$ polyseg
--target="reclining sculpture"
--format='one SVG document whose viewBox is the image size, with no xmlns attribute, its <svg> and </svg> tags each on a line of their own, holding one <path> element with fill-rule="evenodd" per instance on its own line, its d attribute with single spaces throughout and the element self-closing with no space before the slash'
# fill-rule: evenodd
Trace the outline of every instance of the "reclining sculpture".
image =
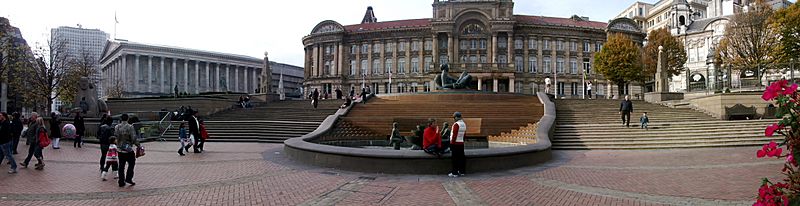
<svg viewBox="0 0 800 206">
<path fill-rule="evenodd" d="M 439 88 L 444 89 L 465 89 L 471 80 L 471 76 L 465 71 L 457 78 L 453 77 L 449 75 L 449 68 L 448 64 L 441 64 L 440 68 L 442 72 L 435 77 L 435 81 Z"/>
</svg>

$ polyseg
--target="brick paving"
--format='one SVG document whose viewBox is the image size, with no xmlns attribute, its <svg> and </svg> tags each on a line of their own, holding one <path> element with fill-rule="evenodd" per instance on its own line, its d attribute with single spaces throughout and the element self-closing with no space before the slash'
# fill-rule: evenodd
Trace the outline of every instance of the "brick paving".
<svg viewBox="0 0 800 206">
<path fill-rule="evenodd" d="M 282 144 L 232 143 L 210 143 L 206 146 L 207 152 L 179 157 L 174 149 L 178 147 L 176 142 L 146 142 L 147 155 L 137 160 L 135 180 L 137 186 L 119 188 L 114 180 L 100 181 L 98 169 L 99 149 L 95 144 L 79 149 L 63 146 L 61 150 L 45 149 L 44 153 L 47 166 L 43 171 L 20 169 L 18 174 L 0 173 L 0 205 L 281 205 L 458 205 L 482 204 L 489 205 L 737 205 L 752 204 L 761 177 L 779 178 L 780 161 L 755 159 L 755 147 L 673 150 L 593 151 L 554 151 L 554 160 L 542 165 L 500 172 L 473 174 L 455 180 L 444 175 L 397 175 L 358 173 L 304 165 L 290 161 L 282 153 Z M 26 149 L 22 149 L 22 154 L 15 156 L 19 162 Z M 1 172 L 8 168 L 4 163 Z"/>
</svg>

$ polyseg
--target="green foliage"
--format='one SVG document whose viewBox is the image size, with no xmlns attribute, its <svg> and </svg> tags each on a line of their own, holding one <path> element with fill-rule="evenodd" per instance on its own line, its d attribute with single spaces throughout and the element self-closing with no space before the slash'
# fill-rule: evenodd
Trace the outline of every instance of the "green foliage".
<svg viewBox="0 0 800 206">
<path fill-rule="evenodd" d="M 633 81 L 641 81 L 643 76 L 641 57 L 641 51 L 637 45 L 628 37 L 622 34 L 615 34 L 610 36 L 608 40 L 600 52 L 595 55 L 595 69 L 609 80 L 618 84 L 622 84 Z"/>
<path fill-rule="evenodd" d="M 658 47 L 662 46 L 663 50 L 666 54 L 667 67 L 665 69 L 669 77 L 680 74 L 685 70 L 684 65 L 687 59 L 687 55 L 684 46 L 665 28 L 652 31 L 648 34 L 648 44 L 643 48 L 644 52 L 643 60 L 645 65 L 644 70 L 645 74 L 645 78 L 653 77 L 656 73 L 658 60 Z"/>
<path fill-rule="evenodd" d="M 790 6 L 779 10 L 774 13 L 771 20 L 773 28 L 775 28 L 781 36 L 780 40 L 782 52 L 790 58 L 800 59 L 800 5 L 796 4 Z"/>
<path fill-rule="evenodd" d="M 726 27 L 724 39 L 720 42 L 720 46 L 717 50 L 719 59 L 725 64 L 732 65 L 735 70 L 745 70 L 760 69 L 759 76 L 763 76 L 766 70 L 781 60 L 784 56 L 782 51 L 778 30 L 769 24 L 774 12 L 771 6 L 762 0 L 759 0 L 750 7 L 748 12 L 743 12 L 735 14 Z"/>
</svg>

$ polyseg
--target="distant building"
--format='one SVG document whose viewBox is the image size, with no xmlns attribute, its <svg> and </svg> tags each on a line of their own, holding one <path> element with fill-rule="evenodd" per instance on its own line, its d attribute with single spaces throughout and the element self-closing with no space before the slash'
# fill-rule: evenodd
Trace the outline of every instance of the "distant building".
<svg viewBox="0 0 800 206">
<path fill-rule="evenodd" d="M 103 86 L 99 84 L 100 80 L 100 70 L 99 61 L 106 43 L 109 38 L 109 34 L 98 29 L 88 29 L 84 28 L 80 25 L 77 27 L 72 27 L 62 26 L 57 28 L 51 29 L 51 38 L 57 42 L 65 42 L 65 51 L 67 54 L 67 61 L 83 61 L 88 60 L 96 66 L 97 73 L 89 78 L 97 85 L 98 96 L 102 96 L 104 91 Z M 56 99 L 52 106 L 51 111 L 55 111 L 64 104 L 60 100 Z"/>
<path fill-rule="evenodd" d="M 440 74 L 439 65 L 449 63 L 451 75 L 458 75 L 463 71 L 468 71 L 473 78 L 468 87 L 479 90 L 531 94 L 545 89 L 544 79 L 548 77 L 553 78 L 553 91 L 557 91 L 559 96 L 570 98 L 580 98 L 586 92 L 585 81 L 593 80 L 594 92 L 601 96 L 608 96 L 622 90 L 624 94 L 639 94 L 640 87 L 632 84 L 620 89 L 592 69 L 595 54 L 600 51 L 609 33 L 625 33 L 640 45 L 645 36 L 638 24 L 628 19 L 616 19 L 608 23 L 593 21 L 576 15 L 566 18 L 514 14 L 514 2 L 510 0 L 435 0 L 432 6 L 432 17 L 379 22 L 372 7 L 368 7 L 363 19 L 359 24 L 345 25 L 329 20 L 320 22 L 302 40 L 305 51 L 305 81 L 304 86 L 306 93 L 318 89 L 323 93 L 333 93 L 337 87 L 347 92 L 352 87 L 370 86 L 375 93 L 426 92 L 436 90 L 435 75 Z"/>
<path fill-rule="evenodd" d="M 7 81 L 0 83 L 0 111 L 5 112 L 20 112 L 27 117 L 32 110 L 24 107 L 22 103 L 24 96 L 25 98 L 24 89 L 11 88 Z M 19 48 L 21 47 L 28 48 L 23 51 L 28 57 L 33 58 L 33 54 L 26 40 L 22 36 L 20 29 L 11 25 L 9 19 L 0 16 L 0 33 L 7 34 L 7 35 L 0 37 L 0 46 L 9 46 Z M 11 70 L 7 72 L 9 73 L 8 79 L 19 78 L 18 71 Z M 9 55 L 8 50 L 0 51 L 0 57 Z M 4 64 L 11 62 L 0 62 Z"/>
<path fill-rule="evenodd" d="M 124 40 L 115 40 L 108 42 L 101 59 L 101 64 L 103 73 L 101 81 L 107 91 L 118 90 L 123 97 L 138 97 L 170 95 L 174 93 L 174 87 L 178 87 L 179 92 L 195 94 L 209 92 L 228 92 L 257 93 L 261 83 L 263 64 L 263 59 L 246 56 L 168 46 L 131 42 Z M 302 68 L 278 63 L 271 62 L 273 91 L 277 91 L 277 84 L 281 69 L 284 73 L 284 81 L 287 92 L 297 90 L 302 80 Z"/>
</svg>

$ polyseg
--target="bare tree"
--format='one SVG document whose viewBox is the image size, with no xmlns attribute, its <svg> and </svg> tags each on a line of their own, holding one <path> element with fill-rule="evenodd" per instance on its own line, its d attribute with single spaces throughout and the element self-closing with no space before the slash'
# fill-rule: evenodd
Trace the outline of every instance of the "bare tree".
<svg viewBox="0 0 800 206">
<path fill-rule="evenodd" d="M 95 74 L 98 72 L 97 65 L 98 65 L 97 58 L 84 49 L 79 55 L 69 59 L 69 63 L 61 84 L 58 88 L 60 94 L 59 99 L 63 102 L 68 103 L 72 103 L 77 95 L 79 81 L 81 77 L 86 77 L 90 79 L 92 83 L 96 84 Z"/>
<path fill-rule="evenodd" d="M 36 110 L 44 112 L 50 112 L 50 108 L 54 100 L 60 96 L 62 91 L 58 88 L 61 86 L 70 63 L 66 49 L 67 44 L 66 40 L 55 38 L 51 38 L 45 46 L 38 45 L 33 51 L 34 58 L 32 60 L 23 62 L 19 67 L 20 71 L 18 78 L 14 78 L 11 83 L 15 88 L 19 88 L 26 92 L 24 102 L 25 104 L 34 106 Z"/>
</svg>

